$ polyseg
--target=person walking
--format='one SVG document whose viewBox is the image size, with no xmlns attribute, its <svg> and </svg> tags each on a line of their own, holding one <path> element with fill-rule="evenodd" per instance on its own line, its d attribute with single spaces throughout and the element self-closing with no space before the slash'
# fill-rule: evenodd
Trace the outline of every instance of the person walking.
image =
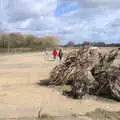
<svg viewBox="0 0 120 120">
<path fill-rule="evenodd" d="M 55 60 L 57 55 L 58 55 L 57 49 L 54 49 L 52 53 L 53 55 L 54 60 Z"/>
<path fill-rule="evenodd" d="M 62 48 L 61 50 L 60 48 L 58 55 L 60 60 L 62 60 L 63 54 Z"/>
<path fill-rule="evenodd" d="M 48 55 L 48 48 L 45 48 L 45 53 L 47 57 Z"/>
</svg>

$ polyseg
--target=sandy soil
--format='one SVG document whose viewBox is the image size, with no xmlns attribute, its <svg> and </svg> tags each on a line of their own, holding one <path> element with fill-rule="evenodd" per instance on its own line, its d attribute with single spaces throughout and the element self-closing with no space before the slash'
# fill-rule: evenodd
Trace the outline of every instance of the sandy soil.
<svg viewBox="0 0 120 120">
<path fill-rule="evenodd" d="M 6 55 L 1 55 L 0 58 L 0 118 L 20 117 L 29 116 L 37 116 L 38 110 L 42 109 L 43 112 L 48 113 L 52 115 L 59 116 L 65 116 L 76 113 L 79 114 L 85 113 L 93 110 L 97 108 L 103 108 L 107 110 L 118 111 L 120 111 L 120 103 L 118 102 L 108 101 L 104 100 L 96 100 L 91 98 L 83 100 L 75 100 L 67 98 L 66 97 L 61 95 L 56 89 L 42 86 L 40 86 L 36 83 L 42 80 L 47 79 L 52 68 L 57 64 L 59 64 L 59 60 L 53 62 L 51 57 L 49 57 L 49 59 L 43 54 L 45 53 L 24 53 L 26 54 Z"/>
</svg>

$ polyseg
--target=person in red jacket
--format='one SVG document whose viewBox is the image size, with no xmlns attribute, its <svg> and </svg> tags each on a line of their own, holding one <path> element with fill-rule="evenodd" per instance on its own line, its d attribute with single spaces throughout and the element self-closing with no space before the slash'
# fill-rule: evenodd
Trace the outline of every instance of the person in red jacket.
<svg viewBox="0 0 120 120">
<path fill-rule="evenodd" d="M 54 49 L 52 53 L 53 55 L 54 60 L 55 60 L 57 55 L 58 55 L 58 53 L 57 49 Z"/>
</svg>

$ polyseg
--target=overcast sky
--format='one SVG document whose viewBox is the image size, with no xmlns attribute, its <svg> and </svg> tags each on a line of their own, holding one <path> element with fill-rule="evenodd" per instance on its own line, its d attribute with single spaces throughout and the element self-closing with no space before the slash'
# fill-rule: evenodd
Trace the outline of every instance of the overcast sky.
<svg viewBox="0 0 120 120">
<path fill-rule="evenodd" d="M 41 35 L 56 35 L 60 37 L 61 39 L 61 43 L 66 43 L 69 41 L 73 41 L 77 43 L 79 43 L 83 41 L 103 41 L 109 43 L 115 42 L 119 42 L 120 44 L 120 0 L 0 0 L 0 32 L 19 32 L 28 33 L 40 36 Z"/>
</svg>

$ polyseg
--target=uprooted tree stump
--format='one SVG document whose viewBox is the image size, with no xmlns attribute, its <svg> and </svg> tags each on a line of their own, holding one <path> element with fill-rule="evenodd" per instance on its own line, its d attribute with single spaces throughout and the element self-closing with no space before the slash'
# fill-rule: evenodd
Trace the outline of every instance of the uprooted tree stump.
<svg viewBox="0 0 120 120">
<path fill-rule="evenodd" d="M 81 98 L 86 94 L 102 95 L 103 96 L 118 99 L 116 100 L 120 100 L 120 66 L 117 67 L 113 66 L 112 65 L 113 61 L 115 60 L 119 53 L 119 49 L 115 49 L 111 51 L 106 54 L 102 53 L 100 49 L 96 47 L 85 46 L 76 51 L 74 51 L 70 53 L 69 54 L 63 62 L 63 63 L 57 66 L 51 71 L 49 84 L 58 85 L 66 84 L 70 84 L 71 86 L 71 91 L 67 91 L 66 94 L 75 98 Z"/>
</svg>

